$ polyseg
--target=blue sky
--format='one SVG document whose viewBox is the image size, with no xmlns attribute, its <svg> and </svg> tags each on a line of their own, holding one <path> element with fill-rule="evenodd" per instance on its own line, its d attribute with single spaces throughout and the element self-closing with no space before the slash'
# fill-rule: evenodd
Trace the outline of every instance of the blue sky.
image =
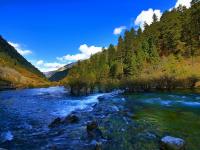
<svg viewBox="0 0 200 150">
<path fill-rule="evenodd" d="M 168 10 L 179 4 L 182 4 L 188 6 L 189 0 L 112 0 L 0 0 L 0 34 L 15 47 L 26 58 L 42 71 L 46 71 L 53 70 L 62 66 L 65 64 L 81 59 L 87 59 L 90 55 L 100 51 L 102 47 L 106 47 L 111 43 L 116 45 L 119 34 L 123 34 L 124 29 L 128 29 L 131 27 L 135 27 L 142 26 L 143 22 L 147 21 L 150 25 L 151 21 L 151 15 L 154 13 L 161 17 L 163 11 Z"/>
</svg>

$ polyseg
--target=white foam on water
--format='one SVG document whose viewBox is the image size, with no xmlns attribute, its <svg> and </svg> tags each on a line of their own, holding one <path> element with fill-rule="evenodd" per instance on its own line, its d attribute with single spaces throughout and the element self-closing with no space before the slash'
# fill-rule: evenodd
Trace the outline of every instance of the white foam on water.
<svg viewBox="0 0 200 150">
<path fill-rule="evenodd" d="M 145 103 L 153 104 L 157 104 L 165 106 L 181 105 L 187 106 L 190 107 L 200 107 L 200 102 L 195 101 L 191 101 L 181 100 L 183 101 L 179 100 L 178 101 L 176 100 L 163 100 L 160 98 L 152 98 L 144 100 Z M 187 98 L 185 96 L 181 96 L 182 98 L 183 99 Z"/>
<path fill-rule="evenodd" d="M 178 102 L 184 105 L 191 106 L 196 106 L 200 107 L 200 102 L 188 102 L 184 101 L 180 101 Z"/>
<path fill-rule="evenodd" d="M 146 103 L 153 104 L 157 104 L 167 106 L 171 106 L 171 105 L 173 102 L 169 100 L 163 100 L 160 98 L 153 98 L 145 100 Z"/>
<path fill-rule="evenodd" d="M 194 99 L 199 100 L 200 100 L 200 97 L 197 97 Z"/>
<path fill-rule="evenodd" d="M 14 137 L 11 131 L 6 131 L 8 132 L 3 132 L 1 135 L 2 142 L 8 141 L 12 141 Z"/>
<path fill-rule="evenodd" d="M 99 102 L 97 98 L 103 94 L 95 94 L 97 95 L 93 95 L 86 97 L 84 97 L 84 100 L 67 100 L 67 102 L 64 107 L 60 108 L 58 108 L 60 109 L 52 114 L 60 116 L 64 116 L 68 115 L 74 111 L 84 110 L 88 111 L 92 111 L 93 110 L 93 106 Z"/>
</svg>

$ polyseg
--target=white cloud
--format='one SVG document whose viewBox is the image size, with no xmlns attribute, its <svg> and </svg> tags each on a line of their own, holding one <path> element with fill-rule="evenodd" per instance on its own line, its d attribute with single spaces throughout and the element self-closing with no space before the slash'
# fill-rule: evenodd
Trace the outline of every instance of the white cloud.
<svg viewBox="0 0 200 150">
<path fill-rule="evenodd" d="M 175 7 L 176 9 L 179 5 L 186 6 L 188 8 L 192 5 L 190 4 L 192 0 L 177 0 Z"/>
<path fill-rule="evenodd" d="M 64 61 L 69 61 L 67 62 L 71 61 L 75 61 L 87 59 L 92 55 L 102 51 L 102 47 L 90 46 L 86 45 L 88 44 L 84 44 L 80 46 L 79 49 L 80 53 L 72 55 L 68 54 L 62 57 L 57 57 L 57 60 Z"/>
<path fill-rule="evenodd" d="M 43 60 L 40 60 L 36 61 L 32 61 L 33 65 L 34 63 L 35 65 L 40 71 L 45 72 L 53 71 L 58 69 L 66 65 L 66 63 L 51 62 L 46 62 Z"/>
<path fill-rule="evenodd" d="M 7 42 L 12 46 L 22 55 L 23 55 L 23 56 L 32 54 L 32 51 L 23 49 L 22 48 L 20 44 L 11 42 Z"/>
<path fill-rule="evenodd" d="M 44 62 L 43 60 L 40 60 L 36 62 L 37 65 L 41 65 L 45 63 Z"/>
<path fill-rule="evenodd" d="M 53 63 L 44 63 L 44 67 L 56 68 L 60 68 L 64 66 L 66 64 L 62 64 L 55 62 Z"/>
<path fill-rule="evenodd" d="M 121 26 L 119 27 L 114 29 L 113 33 L 114 35 L 118 35 L 122 33 L 124 29 L 125 31 L 126 27 L 127 26 Z"/>
<path fill-rule="evenodd" d="M 144 25 L 145 21 L 149 26 L 153 21 L 153 14 L 156 14 L 158 18 L 158 20 L 161 18 L 162 14 L 160 10 L 154 10 L 151 8 L 147 9 L 149 10 L 145 10 L 140 13 L 137 17 L 135 21 L 135 25 L 138 26 L 139 26 L 143 29 L 144 29 Z"/>
</svg>

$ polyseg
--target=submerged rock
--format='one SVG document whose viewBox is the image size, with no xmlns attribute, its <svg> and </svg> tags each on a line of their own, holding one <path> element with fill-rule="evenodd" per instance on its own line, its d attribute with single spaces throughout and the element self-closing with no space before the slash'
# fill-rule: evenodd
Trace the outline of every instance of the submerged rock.
<svg viewBox="0 0 200 150">
<path fill-rule="evenodd" d="M 131 112 L 127 111 L 124 111 L 124 116 L 128 117 L 129 118 L 134 118 L 135 116 L 135 114 Z"/>
<path fill-rule="evenodd" d="M 98 123 L 96 121 L 92 121 L 92 122 L 87 123 L 87 132 L 89 137 L 95 139 L 102 138 L 103 136 L 101 131 L 98 127 Z"/>
<path fill-rule="evenodd" d="M 102 143 L 95 140 L 92 140 L 91 145 L 93 145 L 95 150 L 102 150 Z"/>
<path fill-rule="evenodd" d="M 182 139 L 174 137 L 168 136 L 166 136 L 162 138 L 161 141 L 161 150 L 184 150 L 185 148 L 185 141 Z"/>
<path fill-rule="evenodd" d="M 48 127 L 51 128 L 53 128 L 63 124 L 67 124 L 78 123 L 79 121 L 79 119 L 76 115 L 72 114 L 70 115 L 68 115 L 68 116 L 64 118 L 59 118 L 61 117 L 56 118 L 52 123 L 50 123 Z"/>
<path fill-rule="evenodd" d="M 98 123 L 95 121 L 90 121 L 92 122 L 88 122 L 87 125 L 87 131 L 91 131 L 98 128 Z"/>
<path fill-rule="evenodd" d="M 77 115 L 72 114 L 68 116 L 64 119 L 65 124 L 66 123 L 78 123 L 79 121 L 79 117 L 75 116 Z"/>
<path fill-rule="evenodd" d="M 62 119 L 59 117 L 57 118 L 52 122 L 50 123 L 48 127 L 53 128 L 60 125 L 61 123 L 62 125 Z"/>
</svg>

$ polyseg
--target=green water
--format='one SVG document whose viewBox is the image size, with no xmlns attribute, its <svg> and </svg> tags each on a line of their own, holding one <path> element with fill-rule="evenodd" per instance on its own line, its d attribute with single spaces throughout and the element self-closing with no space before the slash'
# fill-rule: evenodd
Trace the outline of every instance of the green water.
<svg viewBox="0 0 200 150">
<path fill-rule="evenodd" d="M 174 136 L 181 138 L 185 140 L 187 144 L 186 146 L 186 150 L 200 150 L 200 94 L 182 93 L 143 93 L 141 94 L 134 94 L 126 95 L 127 99 L 126 106 L 135 113 L 133 118 L 139 125 L 138 132 L 143 132 L 144 130 L 150 132 L 154 134 L 160 138 L 166 135 Z M 155 149 L 152 147 L 158 147 L 155 143 L 155 145 L 150 142 L 145 145 L 153 148 L 147 148 L 150 149 Z M 144 147 L 145 143 L 144 145 L 141 147 Z"/>
</svg>

